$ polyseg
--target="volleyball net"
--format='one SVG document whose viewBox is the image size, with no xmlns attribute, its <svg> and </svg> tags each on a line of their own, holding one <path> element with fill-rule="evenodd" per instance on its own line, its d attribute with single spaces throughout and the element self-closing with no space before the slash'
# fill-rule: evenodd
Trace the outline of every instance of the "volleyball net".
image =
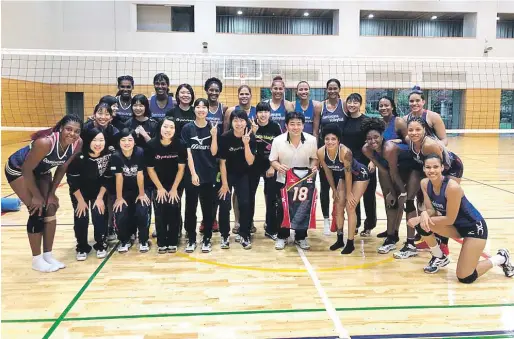
<svg viewBox="0 0 514 339">
<path fill-rule="evenodd" d="M 204 82 L 211 77 L 217 77 L 224 83 L 220 99 L 223 104 L 230 106 L 238 104 L 237 88 L 244 83 L 252 88 L 252 104 L 272 97 L 270 88 L 273 77 L 281 75 L 286 85 L 285 99 L 295 101 L 298 81 L 309 82 L 311 99 L 322 101 L 326 98 L 325 86 L 328 79 L 335 78 L 340 80 L 342 86 L 340 94 L 343 99 L 353 92 L 361 94 L 364 100 L 362 111 L 371 116 L 378 116 L 377 103 L 382 94 L 394 98 L 399 116 L 409 113 L 408 95 L 413 85 L 419 85 L 424 91 L 427 109 L 440 113 L 448 131 L 452 133 L 514 133 L 514 59 L 475 58 L 471 59 L 443 58 L 350 58 L 286 55 L 243 56 L 237 55 L 132 53 L 41 50 L 18 50 L 2 49 L 2 110 L 1 125 L 3 131 L 30 131 L 54 125 L 63 115 L 73 113 L 85 117 L 90 116 L 96 103 L 104 95 L 115 95 L 117 91 L 117 76 L 131 75 L 134 79 L 133 95 L 141 93 L 149 97 L 154 94 L 153 75 L 163 72 L 170 77 L 170 92 L 174 94 L 178 84 L 188 83 L 194 88 L 196 98 L 205 97 Z"/>
</svg>

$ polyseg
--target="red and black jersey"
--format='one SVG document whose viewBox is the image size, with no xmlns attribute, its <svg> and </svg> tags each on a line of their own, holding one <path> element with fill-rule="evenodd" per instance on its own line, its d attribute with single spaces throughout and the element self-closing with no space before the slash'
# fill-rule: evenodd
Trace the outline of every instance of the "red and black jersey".
<svg viewBox="0 0 514 339">
<path fill-rule="evenodd" d="M 287 228 L 291 228 L 295 230 L 306 230 L 309 228 L 316 228 L 316 206 L 317 192 L 315 184 L 316 174 L 309 169 L 297 168 L 293 168 L 286 172 L 286 184 L 281 190 L 283 213 L 282 227 Z M 300 173 L 306 173 L 302 176 L 299 176 Z"/>
</svg>

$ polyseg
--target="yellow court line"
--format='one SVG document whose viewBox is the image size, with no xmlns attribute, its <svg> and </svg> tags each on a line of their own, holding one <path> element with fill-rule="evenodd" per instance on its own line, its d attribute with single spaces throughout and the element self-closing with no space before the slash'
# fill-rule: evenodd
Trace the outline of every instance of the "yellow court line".
<svg viewBox="0 0 514 339">
<path fill-rule="evenodd" d="M 221 263 L 216 261 L 197 258 L 198 257 L 193 257 L 187 254 L 177 252 L 176 255 L 191 261 L 198 262 L 210 265 L 232 269 L 245 270 L 268 272 L 299 273 L 307 272 L 307 269 L 274 268 L 249 266 L 237 265 Z M 317 272 L 324 272 L 337 271 L 357 269 L 367 268 L 376 266 L 390 262 L 394 261 L 394 257 L 389 257 L 389 258 L 373 262 L 356 265 L 333 267 L 316 269 Z"/>
</svg>

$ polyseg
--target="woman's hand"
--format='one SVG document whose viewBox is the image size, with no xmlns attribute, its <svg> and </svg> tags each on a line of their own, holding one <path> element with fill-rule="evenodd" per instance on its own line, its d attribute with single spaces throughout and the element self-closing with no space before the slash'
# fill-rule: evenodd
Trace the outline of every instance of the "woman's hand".
<svg viewBox="0 0 514 339">
<path fill-rule="evenodd" d="M 77 207 L 75 211 L 76 216 L 80 218 L 80 217 L 84 216 L 84 218 L 87 214 L 88 206 L 84 199 L 80 199 L 82 200 L 78 201 Z"/>
<path fill-rule="evenodd" d="M 162 204 L 168 200 L 168 192 L 163 188 L 159 188 L 161 189 L 157 189 L 156 200 L 158 203 Z"/>
<path fill-rule="evenodd" d="M 144 206 L 149 206 L 151 202 L 147 195 L 145 193 L 141 195 L 140 195 L 137 197 L 135 202 L 141 201 L 141 204 Z"/>
<path fill-rule="evenodd" d="M 117 198 L 114 203 L 113 206 L 113 211 L 116 212 L 121 212 L 123 205 L 128 206 L 127 202 L 122 198 Z"/>
</svg>

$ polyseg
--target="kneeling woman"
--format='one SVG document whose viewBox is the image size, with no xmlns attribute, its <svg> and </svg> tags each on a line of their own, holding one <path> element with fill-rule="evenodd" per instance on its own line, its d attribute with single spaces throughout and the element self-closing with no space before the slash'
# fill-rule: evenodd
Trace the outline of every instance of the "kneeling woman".
<svg viewBox="0 0 514 339">
<path fill-rule="evenodd" d="M 77 242 L 76 251 L 77 251 L 76 260 L 83 261 L 87 259 L 87 254 L 93 249 L 88 243 L 88 233 L 89 215 L 88 210 L 91 209 L 92 220 L 94 228 L 94 238 L 96 243 L 93 247 L 96 250 L 97 258 L 101 259 L 105 257 L 107 253 L 106 235 L 107 229 L 107 221 L 105 217 L 107 184 L 109 179 L 106 175 L 107 166 L 111 155 L 107 149 L 105 137 L 102 131 L 96 128 L 84 131 L 83 140 L 84 141 L 83 152 L 74 159 L 68 168 L 67 175 L 67 179 L 70 189 L 70 195 L 73 207 L 75 212 L 74 217 L 74 229 Z"/>
<path fill-rule="evenodd" d="M 124 128 L 120 133 L 119 149 L 112 155 L 111 160 L 110 169 L 115 177 L 115 194 L 116 198 L 113 207 L 116 225 L 118 232 L 118 238 L 121 242 L 118 248 L 118 253 L 127 252 L 131 246 L 130 236 L 135 233 L 131 226 L 134 222 L 139 231 L 139 248 L 140 252 L 146 252 L 149 250 L 148 239 L 149 234 L 148 227 L 148 217 L 150 201 L 144 189 L 144 176 L 143 171 L 145 167 L 143 151 L 140 147 L 135 147 L 135 132 Z"/>
<path fill-rule="evenodd" d="M 501 266 L 506 276 L 510 277 L 514 276 L 514 268 L 510 261 L 509 251 L 505 249 L 498 250 L 497 254 L 486 260 L 478 261 L 485 247 L 488 234 L 488 229 L 485 221 L 482 216 L 477 210 L 467 199 L 459 183 L 447 176 L 443 175 L 443 160 L 438 154 L 428 154 L 424 160 L 424 171 L 427 177 L 421 181 L 421 186 L 425 200 L 426 211 L 422 212 L 420 216 L 410 219 L 408 224 L 419 232 L 430 247 L 432 258 L 429 263 L 424 269 L 425 273 L 436 273 L 439 269 L 448 265 L 451 259 L 442 252 L 433 232 L 447 237 L 460 238 L 464 239 L 457 266 L 456 272 L 458 280 L 463 283 L 472 283 L 479 277 L 495 266 Z"/>
<path fill-rule="evenodd" d="M 329 184 L 333 191 L 336 215 L 337 237 L 337 241 L 329 249 L 334 250 L 344 247 L 341 254 L 351 254 L 355 248 L 354 245 L 354 239 L 357 222 L 356 207 L 367 187 L 370 179 L 367 166 L 363 165 L 353 158 L 352 152 L 344 145 L 340 143 L 341 132 L 338 126 L 333 123 L 324 127 L 322 134 L 325 145 L 318 150 L 318 157 L 324 170 Z M 348 214 L 348 239 L 345 247 L 343 238 L 344 212 L 345 207 Z"/>
<path fill-rule="evenodd" d="M 64 268 L 64 264 L 56 260 L 52 254 L 52 250 L 56 227 L 56 212 L 60 204 L 55 193 L 72 159 L 80 149 L 83 141 L 79 138 L 82 127 L 82 122 L 77 116 L 67 115 L 58 122 L 53 128 L 35 133 L 30 144 L 12 154 L 5 165 L 5 174 L 9 184 L 18 197 L 27 207 L 30 214 L 27 224 L 28 237 L 33 256 L 32 263 L 32 269 L 43 272 L 52 272 Z M 53 179 L 50 169 L 57 167 Z M 41 255 L 41 246 L 43 242 L 43 255 Z"/>
<path fill-rule="evenodd" d="M 176 129 L 174 117 L 165 117 L 160 124 L 158 131 L 158 136 L 152 139 L 148 144 L 148 148 L 145 153 L 148 173 L 157 190 L 155 200 L 155 212 L 156 216 L 155 220 L 157 232 L 158 253 L 163 254 L 167 252 L 172 253 L 176 253 L 179 239 L 180 221 L 180 199 L 179 186 L 184 175 L 186 158 L 186 151 L 179 139 L 179 136 L 175 133 Z"/>
</svg>

